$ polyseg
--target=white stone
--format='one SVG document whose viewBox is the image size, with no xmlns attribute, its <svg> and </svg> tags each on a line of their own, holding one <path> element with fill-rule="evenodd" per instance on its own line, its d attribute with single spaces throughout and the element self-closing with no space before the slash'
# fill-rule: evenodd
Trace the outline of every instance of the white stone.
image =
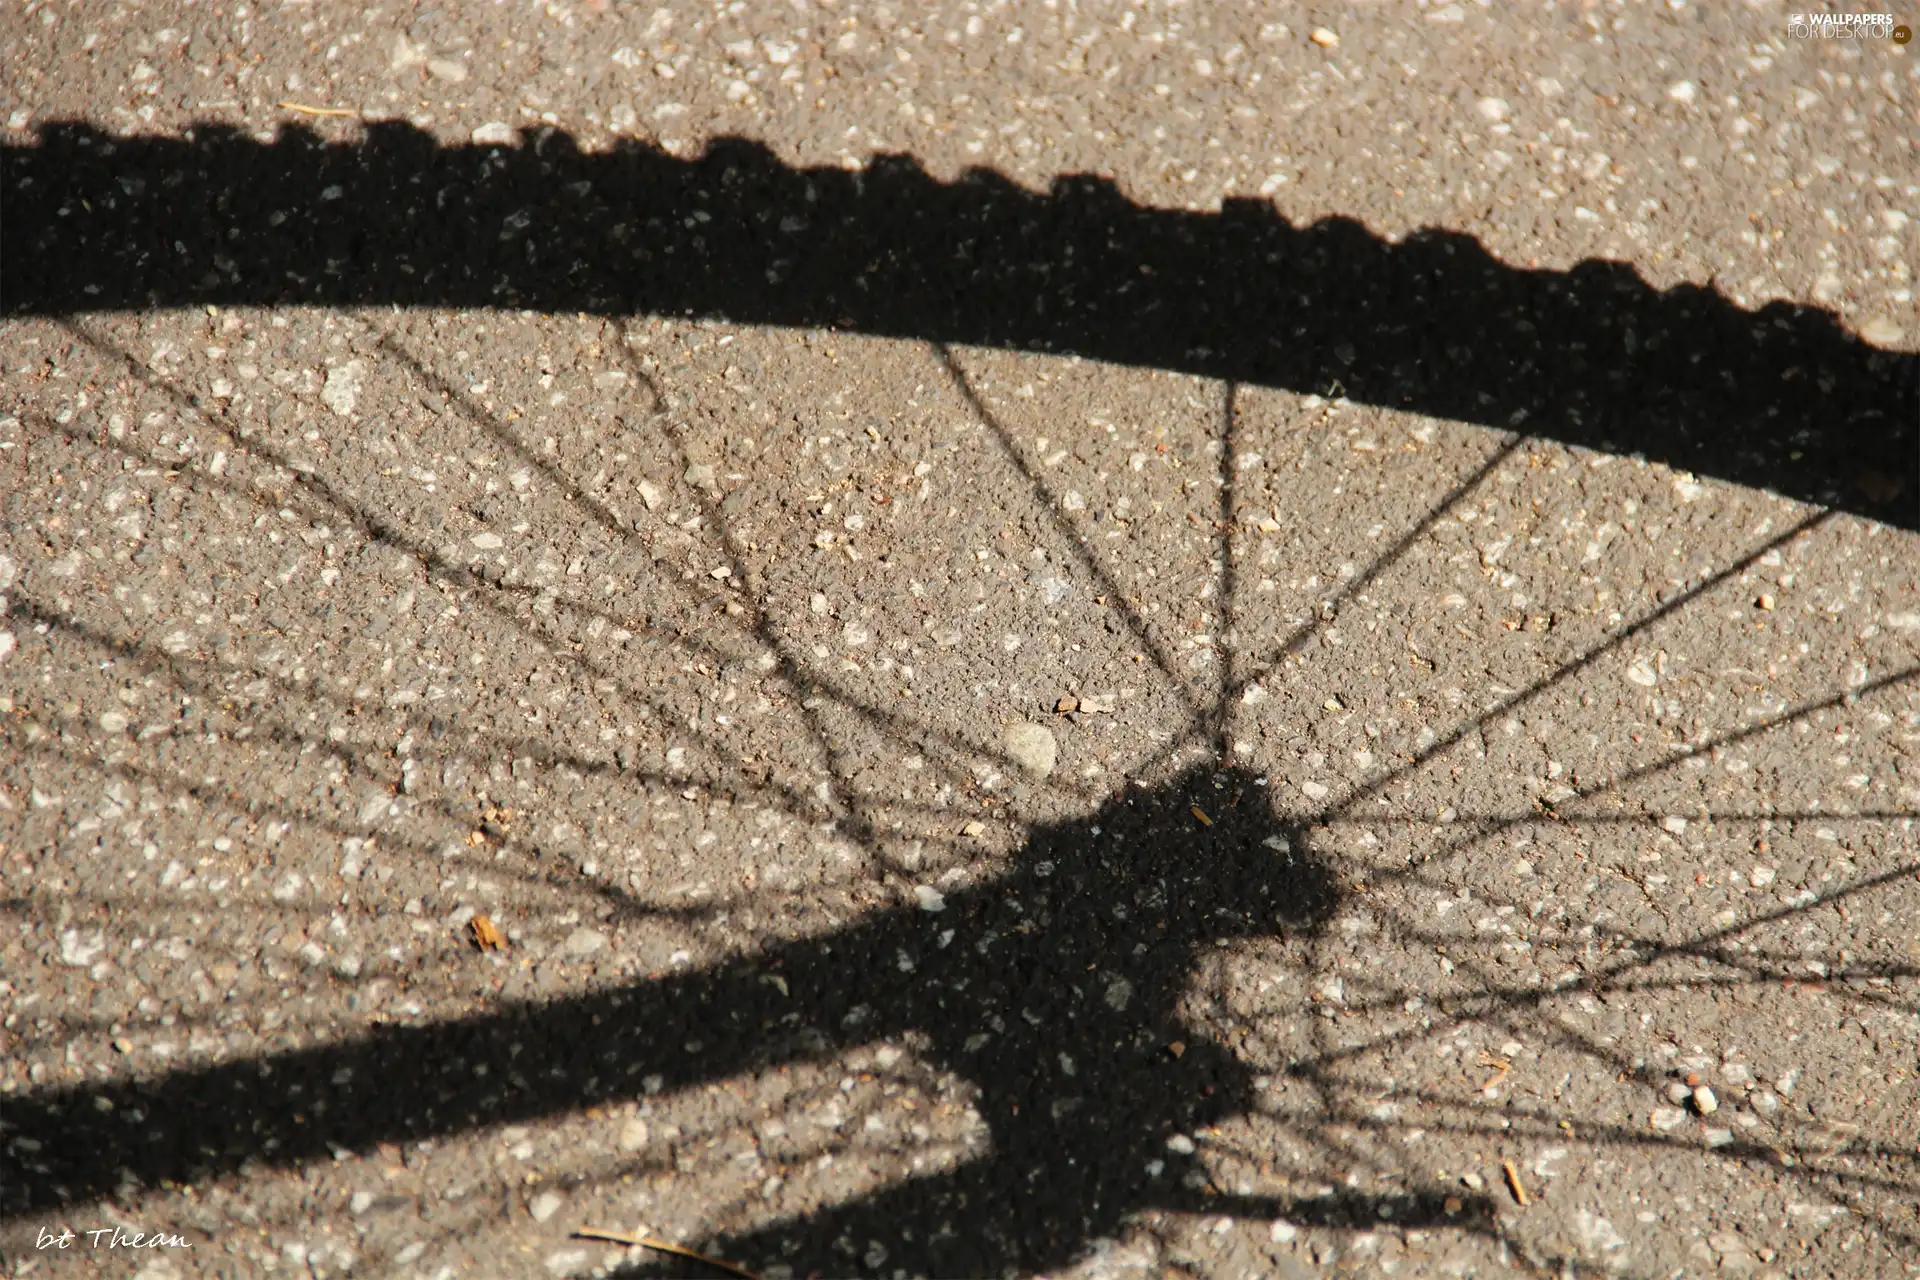
<svg viewBox="0 0 1920 1280">
<path fill-rule="evenodd" d="M 919 909 L 931 913 L 938 913 L 945 909 L 946 904 L 943 894 L 931 886 L 920 885 L 915 887 L 914 892 Z"/>
<path fill-rule="evenodd" d="M 1481 98 L 1476 105 L 1476 111 L 1485 120 L 1495 123 L 1505 120 L 1510 113 L 1510 105 L 1506 100 L 1495 97 Z"/>
<path fill-rule="evenodd" d="M 630 1154 L 638 1152 L 646 1148 L 650 1141 L 650 1130 L 646 1121 L 636 1117 L 628 1120 L 622 1127 L 616 1139 L 617 1147 L 621 1152 Z"/>
<path fill-rule="evenodd" d="M 503 546 L 503 539 L 497 534 L 490 532 L 483 532 L 472 536 L 470 540 L 473 546 L 481 550 L 497 550 Z"/>
<path fill-rule="evenodd" d="M 338 416 L 348 416 L 353 412 L 363 385 L 366 367 L 362 361 L 355 359 L 328 370 L 320 397 L 323 403 Z"/>
<path fill-rule="evenodd" d="M 544 1264 L 550 1275 L 563 1276 L 585 1271 L 590 1266 L 591 1256 L 586 1249 L 569 1249 L 555 1252 L 546 1258 Z"/>
<path fill-rule="evenodd" d="M 1680 104 L 1691 104 L 1696 98 L 1696 88 L 1692 81 L 1681 80 L 1670 86 L 1667 91 L 1668 98 Z"/>
<path fill-rule="evenodd" d="M 607 939 L 604 934 L 587 927 L 580 927 L 569 934 L 563 944 L 563 951 L 569 958 L 582 959 L 589 957 L 604 949 L 607 944 Z"/>
<path fill-rule="evenodd" d="M 536 1222 L 545 1223 L 555 1215 L 564 1203 L 564 1198 L 556 1192 L 546 1191 L 535 1196 L 529 1205 L 529 1212 Z"/>
<path fill-rule="evenodd" d="M 1900 342 L 1904 336 L 1903 328 L 1890 318 L 1876 317 L 1863 324 L 1859 332 L 1861 338 L 1877 346 L 1886 347 Z"/>
<path fill-rule="evenodd" d="M 472 130 L 471 139 L 475 145 L 512 145 L 516 136 L 514 130 L 504 122 L 491 121 Z"/>
<path fill-rule="evenodd" d="M 1045 727 L 1025 722 L 1017 722 L 1006 726 L 1003 745 L 1005 752 L 1015 763 L 1038 778 L 1045 778 L 1053 771 L 1057 758 L 1057 742 L 1052 732 Z"/>
<path fill-rule="evenodd" d="M 1610 1252 L 1624 1247 L 1627 1241 L 1608 1219 L 1582 1209 L 1575 1216 L 1575 1233 L 1583 1248 L 1590 1253 Z"/>
<path fill-rule="evenodd" d="M 99 931 L 84 932 L 70 929 L 62 933 L 60 940 L 60 957 L 62 963 L 71 967 L 88 968 L 103 956 L 105 948 L 104 934 Z"/>
</svg>

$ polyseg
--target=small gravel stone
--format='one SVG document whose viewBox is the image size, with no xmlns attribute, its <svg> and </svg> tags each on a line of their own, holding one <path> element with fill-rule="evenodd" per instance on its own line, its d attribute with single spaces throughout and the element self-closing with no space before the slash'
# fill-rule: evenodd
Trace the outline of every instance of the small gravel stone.
<svg viewBox="0 0 1920 1280">
<path fill-rule="evenodd" d="M 67 930 L 60 937 L 60 957 L 62 963 L 71 967 L 82 968 L 89 967 L 102 957 L 105 949 L 104 935 L 100 931 L 86 932 L 75 930 Z"/>
<path fill-rule="evenodd" d="M 1168 1150 L 1181 1155 L 1189 1155 L 1195 1152 L 1196 1146 L 1192 1138 L 1186 1135 L 1176 1133 L 1168 1138 L 1165 1144 Z"/>
<path fill-rule="evenodd" d="M 650 1130 L 646 1121 L 637 1117 L 627 1120 L 617 1135 L 616 1144 L 621 1152 L 630 1154 L 646 1149 L 650 1140 Z"/>
<path fill-rule="evenodd" d="M 1861 338 L 1877 346 L 1887 347 L 1900 342 L 1905 335 L 1901 326 L 1893 320 L 1883 317 L 1877 317 L 1867 321 L 1859 330 Z"/>
<path fill-rule="evenodd" d="M 587 1270 L 591 1259 L 590 1253 L 584 1249 L 571 1249 L 558 1251 L 546 1257 L 544 1264 L 550 1275 L 563 1276 Z"/>
<path fill-rule="evenodd" d="M 1338 34 L 1328 27 L 1316 27 L 1311 32 L 1309 36 L 1310 41 L 1324 48 L 1333 48 L 1338 46 L 1340 42 Z"/>
<path fill-rule="evenodd" d="M 1682 1081 L 1673 1081 L 1666 1086 L 1665 1093 L 1668 1100 L 1677 1106 L 1686 1104 L 1692 1095 L 1692 1090 Z"/>
<path fill-rule="evenodd" d="M 1703 1084 L 1693 1088 L 1691 1095 L 1692 1103 L 1696 1111 L 1703 1116 L 1713 1115 L 1719 1108 L 1717 1097 L 1709 1086 Z"/>
<path fill-rule="evenodd" d="M 1295 1225 L 1283 1219 L 1275 1219 L 1269 1229 L 1269 1238 L 1274 1243 L 1288 1243 L 1298 1238 L 1299 1230 Z"/>
<path fill-rule="evenodd" d="M 1486 121 L 1496 123 L 1505 120 L 1510 113 L 1510 105 L 1506 100 L 1495 97 L 1487 97 L 1480 100 L 1476 106 L 1477 113 Z"/>
<path fill-rule="evenodd" d="M 536 1222 L 545 1223 L 555 1215 L 564 1203 L 564 1199 L 558 1192 L 546 1191 L 535 1196 L 529 1205 L 529 1212 Z"/>
<path fill-rule="evenodd" d="M 1053 771 L 1057 758 L 1057 742 L 1052 732 L 1045 727 L 1025 722 L 1018 722 L 1007 726 L 1004 738 L 1004 750 L 1015 763 L 1038 778 L 1046 778 Z"/>
<path fill-rule="evenodd" d="M 516 134 L 506 122 L 492 121 L 481 125 L 472 131 L 471 140 L 475 145 L 497 145 L 506 146 L 514 144 Z"/>
<path fill-rule="evenodd" d="M 918 908 L 931 914 L 943 911 L 946 905 L 944 897 L 937 889 L 926 885 L 915 886 L 914 892 Z"/>
<path fill-rule="evenodd" d="M 468 77 L 468 71 L 465 65 L 456 59 L 435 58 L 426 62 L 426 69 L 434 78 L 453 84 L 463 83 Z"/>
<path fill-rule="evenodd" d="M 1655 1128 L 1664 1132 L 1669 1132 L 1678 1128 L 1686 1122 L 1687 1117 L 1685 1112 L 1676 1107 L 1655 1108 L 1650 1117 L 1650 1124 Z"/>
<path fill-rule="evenodd" d="M 581 927 L 569 934 L 562 946 L 563 953 L 570 959 L 584 959 L 601 951 L 608 944 L 605 935 L 589 927 Z"/>
<path fill-rule="evenodd" d="M 320 396 L 323 404 L 338 416 L 349 416 L 354 410 L 363 385 L 366 367 L 363 361 L 351 360 L 328 371 Z"/>
</svg>

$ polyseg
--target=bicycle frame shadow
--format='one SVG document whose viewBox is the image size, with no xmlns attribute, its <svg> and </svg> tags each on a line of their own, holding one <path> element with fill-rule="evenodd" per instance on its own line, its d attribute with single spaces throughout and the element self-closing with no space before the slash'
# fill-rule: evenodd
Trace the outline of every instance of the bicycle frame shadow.
<svg viewBox="0 0 1920 1280">
<path fill-rule="evenodd" d="M 887 1240 L 891 1265 L 950 1275 L 1065 1265 L 1144 1208 L 1331 1222 L 1488 1223 L 1490 1203 L 1450 1201 L 1439 1191 L 1292 1201 L 1218 1193 L 1190 1136 L 1257 1108 L 1252 1068 L 1180 1014 L 1203 949 L 1273 934 L 1306 946 L 1338 905 L 1336 878 L 1299 831 L 1275 819 L 1260 781 L 1243 770 L 1200 766 L 1154 788 L 1129 787 L 1084 819 L 1038 827 L 1005 873 L 944 896 L 922 894 L 829 934 L 779 944 L 714 968 L 546 1004 L 520 1004 L 460 1022 L 382 1029 L 363 1039 L 137 1080 L 74 1088 L 11 1101 L 7 1125 L 37 1153 L 11 1176 L 13 1217 L 98 1198 L 130 1183 L 199 1182 L 261 1162 L 284 1167 L 337 1152 L 451 1134 L 825 1058 L 874 1041 L 909 1044 L 923 1066 L 967 1078 L 987 1141 L 956 1168 L 903 1181 L 839 1207 L 725 1236 L 714 1247 L 738 1255 L 819 1265 L 842 1239 Z"/>
</svg>

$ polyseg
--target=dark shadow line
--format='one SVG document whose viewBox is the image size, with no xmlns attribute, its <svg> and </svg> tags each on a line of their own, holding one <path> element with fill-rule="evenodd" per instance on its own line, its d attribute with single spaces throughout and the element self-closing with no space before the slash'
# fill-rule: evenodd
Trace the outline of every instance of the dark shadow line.
<svg viewBox="0 0 1920 1280">
<path fill-rule="evenodd" d="M 1699 745 L 1685 744 L 1665 757 L 1580 788 L 1572 799 L 1585 800 L 1653 776 L 1699 755 L 1701 751 L 1728 747 L 1836 705 L 1840 705 L 1920 676 L 1920 662 L 1851 690 L 1787 709 L 1779 715 L 1737 729 Z M 1517 826 L 1538 820 L 1539 814 L 1480 822 L 1473 829 L 1438 852 L 1431 852 L 1412 858 L 1405 868 L 1395 868 L 1378 873 L 1383 880 L 1407 877 L 1437 858 L 1448 857 L 1464 848 Z M 1408 773 L 1422 760 L 1394 772 L 1398 775 Z M 1466 734 L 1463 729 L 1450 736 L 1455 743 Z M 1384 784 L 1368 783 L 1358 795 Z M 1579 815 L 1567 815 L 1567 822 L 1579 820 Z M 1489 713 L 1484 719 L 1490 720 L 1501 708 Z M 1557 816 L 1556 806 L 1545 816 Z M 1442 748 L 1438 742 L 1429 757 Z M 1354 801 L 1342 801 L 1342 809 Z"/>
<path fill-rule="evenodd" d="M 1220 673 L 1210 729 L 1215 759 L 1232 760 L 1229 728 L 1238 649 L 1231 638 L 1236 636 L 1239 615 L 1237 573 L 1234 558 L 1238 513 L 1238 442 L 1239 383 L 1229 380 L 1224 383 L 1221 416 L 1219 475 L 1220 484 L 1215 543 L 1220 563 L 1218 588 L 1220 599 L 1222 645 L 1219 657 Z"/>
<path fill-rule="evenodd" d="M 1833 515 L 1831 511 L 1819 511 L 1810 514 L 1722 570 L 1677 593 L 1651 611 L 1625 625 L 1582 654 L 1560 664 L 1553 672 L 1528 687 L 1497 702 L 1459 725 L 1402 765 L 1370 780 L 1324 811 L 1328 815 L 1346 812 L 1366 797 L 1374 794 L 1460 743 L 1468 734 L 1559 686 L 1632 638 L 1737 575 L 1769 551 L 1816 529 Z M 1629 773 L 1625 781 L 1640 775 Z"/>
<path fill-rule="evenodd" d="M 1036 193 L 986 169 L 940 183 L 908 155 L 879 155 L 862 172 L 790 166 L 758 141 L 720 137 L 690 161 L 629 140 L 593 154 L 562 130 L 539 128 L 515 146 L 449 145 L 397 121 L 366 124 L 356 140 L 331 143 L 297 127 L 264 144 L 227 125 L 199 121 L 178 137 L 116 137 L 78 120 L 41 123 L 34 143 L 0 146 L 10 214 L 0 230 L 9 279 L 0 314 L 31 317 L 221 305 L 529 308 L 552 313 L 691 315 L 757 325 L 844 329 L 941 345 L 1050 352 L 1308 393 L 1339 386 L 1358 403 L 1559 438 L 1920 529 L 1914 404 L 1920 357 L 1864 343 L 1827 310 L 1778 302 L 1750 311 L 1709 285 L 1654 289 L 1629 264 L 1588 259 L 1565 271 L 1509 267 L 1470 235 L 1429 227 L 1392 241 L 1345 217 L 1295 227 L 1263 200 L 1228 198 L 1216 214 L 1137 205 L 1106 178 L 1064 174 Z"/>
<path fill-rule="evenodd" d="M 1173 655 L 1164 648 L 1111 572 L 1098 560 L 1089 541 L 1062 516 L 1062 506 L 1044 480 L 1039 477 L 1015 445 L 1010 433 L 980 396 L 949 346 L 936 342 L 934 353 L 967 404 L 992 434 L 1004 454 L 1038 498 L 1040 506 L 1058 536 L 1102 588 L 1111 608 L 1115 610 L 1138 642 L 1145 647 L 1184 702 L 1191 717 L 1202 713 L 1187 682 L 1177 672 Z"/>
</svg>

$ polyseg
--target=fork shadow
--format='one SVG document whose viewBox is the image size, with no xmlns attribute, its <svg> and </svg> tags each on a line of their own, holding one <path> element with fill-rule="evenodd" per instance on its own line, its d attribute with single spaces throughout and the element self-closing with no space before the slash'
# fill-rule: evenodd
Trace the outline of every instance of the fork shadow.
<svg viewBox="0 0 1920 1280">
<path fill-rule="evenodd" d="M 714 1247 L 738 1256 L 815 1266 L 850 1265 L 842 1241 L 883 1241 L 892 1267 L 942 1275 L 1059 1267 L 1145 1209 L 1327 1221 L 1486 1222 L 1490 1205 L 1447 1203 L 1438 1191 L 1304 1201 L 1225 1194 L 1211 1186 L 1192 1135 L 1257 1108 L 1251 1069 L 1181 1009 L 1202 949 L 1230 939 L 1278 935 L 1306 945 L 1338 905 L 1336 879 L 1298 831 L 1274 818 L 1263 787 L 1246 771 L 1195 769 L 1155 788 L 1128 787 L 1087 818 L 1038 828 L 1005 873 L 937 899 L 923 895 L 825 935 L 791 941 L 710 968 L 550 1003 L 512 1005 L 462 1021 L 380 1029 L 363 1039 L 133 1080 L 39 1092 L 8 1103 L 9 1169 L 0 1193 L 10 1219 L 97 1199 L 129 1186 L 184 1182 L 461 1132 L 638 1097 L 644 1088 L 681 1089 L 883 1041 L 909 1042 L 929 1067 L 967 1079 L 988 1140 L 957 1168 L 907 1180 L 849 1204 L 725 1237 Z"/>
</svg>

